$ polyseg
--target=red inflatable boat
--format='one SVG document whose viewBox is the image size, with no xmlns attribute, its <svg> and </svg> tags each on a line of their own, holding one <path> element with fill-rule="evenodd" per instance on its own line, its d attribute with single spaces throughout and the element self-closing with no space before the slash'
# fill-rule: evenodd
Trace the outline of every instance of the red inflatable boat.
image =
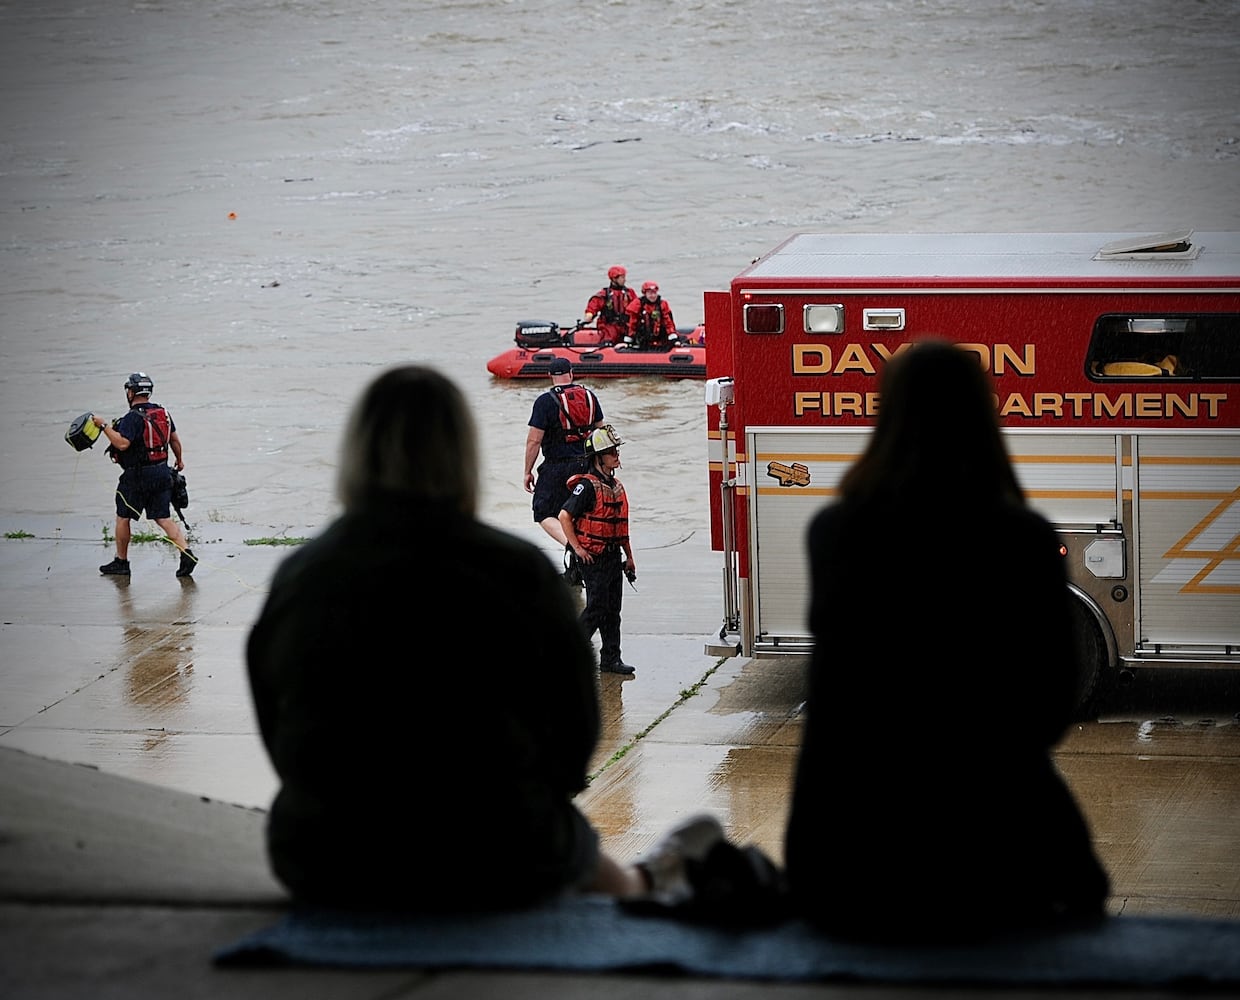
<svg viewBox="0 0 1240 1000">
<path fill-rule="evenodd" d="M 547 378 L 549 364 L 557 357 L 569 358 L 577 377 L 611 378 L 641 376 L 687 379 L 706 379 L 705 335 L 704 326 L 678 328 L 680 341 L 671 348 L 643 349 L 619 345 L 600 345 L 596 328 L 579 326 L 561 327 L 557 323 L 542 321 L 518 321 L 514 338 L 515 346 L 491 359 L 486 368 L 497 378 Z"/>
</svg>

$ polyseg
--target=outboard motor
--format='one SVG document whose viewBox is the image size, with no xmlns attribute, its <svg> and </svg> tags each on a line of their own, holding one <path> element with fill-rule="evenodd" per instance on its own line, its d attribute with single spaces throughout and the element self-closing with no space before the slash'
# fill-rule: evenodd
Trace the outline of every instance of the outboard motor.
<svg viewBox="0 0 1240 1000">
<path fill-rule="evenodd" d="M 558 324 L 554 322 L 535 320 L 519 320 L 516 325 L 514 339 L 518 346 L 530 348 L 538 348 L 558 346 L 564 342 Z"/>
</svg>

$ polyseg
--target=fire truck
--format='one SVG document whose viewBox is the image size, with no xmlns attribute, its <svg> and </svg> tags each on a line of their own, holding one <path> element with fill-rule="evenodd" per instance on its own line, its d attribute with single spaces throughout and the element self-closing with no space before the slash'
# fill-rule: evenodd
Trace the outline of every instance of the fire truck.
<svg viewBox="0 0 1240 1000">
<path fill-rule="evenodd" d="M 839 478 L 861 452 L 880 404 L 878 385 L 886 360 L 920 337 L 948 338 L 975 355 L 993 378 L 1005 440 L 1028 501 L 1056 526 L 1067 562 L 1080 664 L 1078 704 L 1087 706 L 1104 679 L 1122 680 L 1151 667 L 1240 668 L 1240 233 L 1182 231 L 1155 234 L 1113 233 L 879 235 L 806 233 L 792 236 L 739 272 L 726 291 L 705 292 L 705 326 L 709 336 L 706 391 L 712 548 L 722 554 L 723 626 L 706 643 L 707 655 L 762 657 L 810 652 L 805 534 L 813 514 L 834 497 Z M 961 525 L 963 544 L 992 545 L 997 540 L 969 535 Z M 978 588 L 1003 586 L 998 578 L 977 580 Z"/>
</svg>

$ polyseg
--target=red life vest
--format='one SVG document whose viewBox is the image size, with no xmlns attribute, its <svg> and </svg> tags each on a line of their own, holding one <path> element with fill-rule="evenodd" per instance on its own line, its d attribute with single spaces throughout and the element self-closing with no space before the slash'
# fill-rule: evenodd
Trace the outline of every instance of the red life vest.
<svg viewBox="0 0 1240 1000">
<path fill-rule="evenodd" d="M 596 294 L 601 299 L 603 304 L 597 318 L 606 324 L 613 326 L 623 326 L 627 324 L 627 306 L 636 298 L 636 294 L 633 290 L 626 287 L 612 285 Z"/>
<path fill-rule="evenodd" d="M 578 516 L 574 521 L 574 528 L 582 548 L 593 554 L 600 554 L 610 546 L 615 546 L 627 541 L 629 537 L 628 525 L 629 513 L 627 495 L 623 486 L 617 479 L 610 486 L 600 477 L 592 473 L 582 473 L 568 478 L 567 485 L 571 491 L 581 479 L 588 479 L 594 487 L 594 505 L 591 510 Z"/>
<path fill-rule="evenodd" d="M 660 296 L 652 303 L 642 297 L 628 307 L 630 322 L 629 334 L 637 341 L 637 346 L 642 347 L 666 344 L 671 334 L 676 332 L 670 306 Z"/>
<path fill-rule="evenodd" d="M 592 391 L 576 383 L 552 386 L 551 391 L 558 405 L 561 425 L 564 430 L 565 441 L 572 443 L 583 441 L 598 419 L 598 401 Z"/>
</svg>

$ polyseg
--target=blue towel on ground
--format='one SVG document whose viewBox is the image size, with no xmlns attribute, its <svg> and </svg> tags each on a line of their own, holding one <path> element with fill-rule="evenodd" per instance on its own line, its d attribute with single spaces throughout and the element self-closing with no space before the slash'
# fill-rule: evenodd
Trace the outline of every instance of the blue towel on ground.
<svg viewBox="0 0 1240 1000">
<path fill-rule="evenodd" d="M 630 913 L 606 897 L 573 897 L 525 911 L 453 916 L 403 916 L 309 909 L 289 911 L 281 920 L 216 953 L 215 963 L 227 966 L 310 965 L 361 968 L 555 970 L 580 972 L 661 971 L 704 977 L 786 981 L 850 980 L 894 983 L 1059 984 L 1216 987 L 1240 985 L 1240 921 L 1163 917 L 1111 917 L 1090 928 L 1014 934 L 979 945 L 896 947 L 853 943 L 827 937 L 796 920 L 767 928 L 737 930 Z"/>
</svg>

